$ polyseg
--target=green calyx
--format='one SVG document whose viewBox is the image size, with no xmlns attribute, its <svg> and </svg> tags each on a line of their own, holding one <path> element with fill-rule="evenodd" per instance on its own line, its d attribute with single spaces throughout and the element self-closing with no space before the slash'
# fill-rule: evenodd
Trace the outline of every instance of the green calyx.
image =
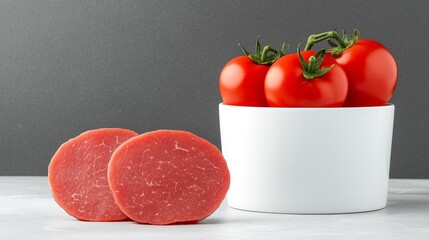
<svg viewBox="0 0 429 240">
<path fill-rule="evenodd" d="M 344 30 L 343 29 L 343 34 L 341 38 L 335 30 L 317 34 L 313 34 L 308 37 L 307 43 L 305 49 L 306 50 L 310 50 L 314 44 L 322 41 L 327 40 L 328 44 L 333 48 L 328 51 L 334 56 L 338 56 L 339 55 L 347 49 L 354 45 L 359 38 L 360 34 L 360 32 L 356 29 L 354 29 L 354 33 L 350 35 L 350 41 L 348 38 Z M 336 41 L 336 43 L 332 41 L 332 39 Z"/>
<path fill-rule="evenodd" d="M 280 50 L 275 49 L 269 45 L 265 46 L 261 51 L 261 46 L 259 40 L 260 36 L 256 37 L 256 42 L 255 53 L 253 54 L 248 51 L 239 43 L 238 44 L 242 50 L 245 55 L 252 59 L 255 63 L 264 65 L 268 65 L 272 64 L 277 60 L 284 55 L 287 49 L 285 43 L 283 43 Z"/>
<path fill-rule="evenodd" d="M 302 66 L 303 71 L 303 75 L 306 79 L 310 80 L 314 78 L 322 76 L 328 72 L 332 69 L 334 65 L 329 66 L 331 67 L 321 69 L 320 67 L 322 62 L 325 57 L 326 51 L 327 50 L 323 49 L 317 52 L 313 55 L 309 57 L 309 62 L 307 63 L 301 54 L 300 49 L 301 42 L 298 46 L 297 51 L 298 56 Z"/>
</svg>

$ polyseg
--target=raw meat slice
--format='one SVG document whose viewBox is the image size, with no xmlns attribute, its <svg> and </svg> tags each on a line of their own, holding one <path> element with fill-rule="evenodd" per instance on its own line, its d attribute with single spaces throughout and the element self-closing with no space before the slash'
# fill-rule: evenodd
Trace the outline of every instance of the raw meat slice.
<svg viewBox="0 0 429 240">
<path fill-rule="evenodd" d="M 130 130 L 115 128 L 104 128 L 85 132 L 61 145 L 53 157 L 49 165 L 48 174 L 49 182 L 54 199 L 64 210 L 72 216 L 80 220 L 91 221 L 117 221 L 127 219 L 126 215 L 124 215 L 116 205 L 108 184 L 107 177 L 107 167 L 112 153 L 118 146 L 130 138 L 139 135 Z"/>
<path fill-rule="evenodd" d="M 172 130 L 158 130 L 140 135 L 129 140 L 116 149 L 112 156 L 108 169 L 108 181 L 117 205 L 128 217 L 140 223 L 156 224 L 160 225 L 178 223 L 194 223 L 205 218 L 214 212 L 220 205 L 229 189 L 230 177 L 226 162 L 221 153 L 215 146 L 206 140 L 186 131 Z"/>
</svg>

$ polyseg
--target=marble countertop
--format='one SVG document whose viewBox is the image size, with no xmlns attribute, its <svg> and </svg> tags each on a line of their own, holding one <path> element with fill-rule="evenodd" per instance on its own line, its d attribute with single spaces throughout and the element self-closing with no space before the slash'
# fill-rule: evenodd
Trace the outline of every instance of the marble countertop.
<svg viewBox="0 0 429 240">
<path fill-rule="evenodd" d="M 372 212 L 348 214 L 318 215 L 306 215 L 274 214 L 250 212 L 232 209 L 224 202 L 215 213 L 198 224 L 186 225 L 155 226 L 138 224 L 131 222 L 111 222 L 103 223 L 78 221 L 67 214 L 56 204 L 51 195 L 46 177 L 0 177 L 0 239 L 41 239 L 45 240 L 54 239 L 146 239 L 184 239 L 188 240 L 233 239 L 314 239 L 321 240 L 325 239 L 336 240 L 355 239 L 366 240 L 375 239 L 379 240 L 386 239 L 393 240 L 400 239 L 425 240 L 429 239 L 429 180 L 394 179 L 390 180 L 388 203 L 387 208 Z"/>
</svg>

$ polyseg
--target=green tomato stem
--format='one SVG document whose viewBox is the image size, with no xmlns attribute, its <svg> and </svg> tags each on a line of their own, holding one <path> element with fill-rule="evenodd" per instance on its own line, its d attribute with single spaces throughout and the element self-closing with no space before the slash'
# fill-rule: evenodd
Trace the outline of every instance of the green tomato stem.
<svg viewBox="0 0 429 240">
<path fill-rule="evenodd" d="M 340 54 L 353 45 L 358 39 L 360 35 L 359 31 L 356 28 L 353 35 L 351 35 L 351 40 L 348 40 L 344 30 L 343 31 L 343 35 L 341 38 L 336 31 L 330 31 L 317 34 L 313 34 L 308 37 L 307 42 L 305 49 L 306 50 L 310 50 L 313 46 L 314 44 L 322 41 L 327 40 L 329 44 L 333 47 L 330 51 L 332 55 L 336 56 Z M 331 39 L 334 39 L 337 43 L 336 45 Z"/>
<path fill-rule="evenodd" d="M 309 62 L 307 63 L 301 54 L 300 49 L 300 45 L 301 43 L 298 44 L 297 53 L 302 66 L 303 73 L 304 79 L 305 77 L 308 81 L 314 78 L 323 76 L 324 75 L 332 69 L 334 65 L 329 66 L 331 67 L 321 69 L 320 67 L 325 57 L 326 51 L 327 50 L 323 49 L 317 52 L 313 55 L 309 57 Z"/>
<path fill-rule="evenodd" d="M 310 57 L 308 61 L 308 71 L 310 72 L 314 72 L 315 70 L 315 63 L 316 59 L 314 55 Z"/>
<path fill-rule="evenodd" d="M 252 61 L 258 64 L 266 65 L 270 65 L 284 55 L 287 49 L 285 47 L 285 43 L 283 43 L 281 48 L 282 49 L 278 50 L 268 45 L 263 48 L 261 53 L 261 48 L 259 40 L 260 36 L 257 36 L 256 40 L 255 53 L 253 54 L 251 53 L 247 50 L 239 43 L 238 44 L 241 49 L 245 55 L 252 59 Z M 273 54 L 268 54 L 271 52 Z"/>
<path fill-rule="evenodd" d="M 272 52 L 275 54 L 279 54 L 279 51 L 278 51 L 270 46 L 268 45 L 264 47 L 263 50 L 261 57 L 261 61 L 264 62 L 267 60 L 268 53 L 271 51 Z"/>
<path fill-rule="evenodd" d="M 256 54 L 260 54 L 261 52 L 260 41 L 259 43 L 260 36 L 257 36 L 256 40 L 255 51 Z"/>
</svg>

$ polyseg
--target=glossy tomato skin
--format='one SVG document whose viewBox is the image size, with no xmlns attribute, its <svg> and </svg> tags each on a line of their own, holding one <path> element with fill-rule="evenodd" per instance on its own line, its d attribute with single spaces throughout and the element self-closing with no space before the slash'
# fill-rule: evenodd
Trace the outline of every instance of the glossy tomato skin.
<svg viewBox="0 0 429 240">
<path fill-rule="evenodd" d="M 297 54 L 288 54 L 276 61 L 271 67 L 266 76 L 264 88 L 267 101 L 269 106 L 274 107 L 343 107 L 347 95 L 348 85 L 346 73 L 340 66 L 336 65 L 328 72 L 325 75 L 308 80 L 303 75 L 302 67 Z M 321 64 L 321 68 L 327 68 L 336 62 L 327 55 Z M 307 62 L 309 57 L 315 54 L 315 51 L 310 50 L 301 52 L 303 57 Z"/>
<path fill-rule="evenodd" d="M 226 64 L 220 74 L 219 83 L 220 91 L 224 104 L 230 105 L 267 107 L 267 105 L 264 93 L 264 80 L 269 68 L 269 65 L 256 64 L 247 56 L 240 56 L 233 59 Z"/>
<path fill-rule="evenodd" d="M 335 58 L 336 62 L 346 71 L 349 83 L 349 90 L 345 105 L 349 107 L 370 106 L 382 106 L 386 104 L 392 96 L 396 86 L 397 80 L 397 65 L 395 60 L 391 53 L 381 44 L 373 40 L 363 39 L 357 41 L 354 45 Z"/>
</svg>

